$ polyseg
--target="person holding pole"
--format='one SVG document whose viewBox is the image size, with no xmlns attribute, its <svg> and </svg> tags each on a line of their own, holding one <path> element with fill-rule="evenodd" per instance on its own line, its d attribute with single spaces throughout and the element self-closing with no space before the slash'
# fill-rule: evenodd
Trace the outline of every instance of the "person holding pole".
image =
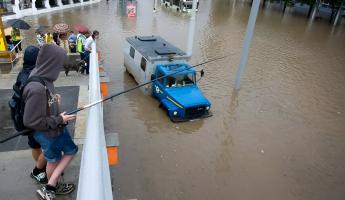
<svg viewBox="0 0 345 200">
<path fill-rule="evenodd" d="M 45 158 L 47 160 L 46 171 L 48 179 L 48 184 L 36 191 L 40 198 L 46 200 L 55 200 L 55 194 L 67 194 L 73 191 L 75 187 L 73 183 L 65 183 L 59 182 L 59 178 L 64 170 L 69 164 L 79 149 L 72 140 L 66 127 L 67 123 L 75 119 L 75 115 L 68 115 L 64 112 L 60 113 L 59 106 L 61 99 L 60 95 L 55 93 L 54 83 L 57 79 L 63 64 L 67 56 L 66 51 L 54 44 L 44 44 L 38 55 L 36 66 L 28 79 L 38 79 L 41 81 L 30 81 L 25 87 L 23 92 L 24 108 L 23 122 L 26 127 L 34 131 L 33 136 L 40 145 Z"/>
</svg>

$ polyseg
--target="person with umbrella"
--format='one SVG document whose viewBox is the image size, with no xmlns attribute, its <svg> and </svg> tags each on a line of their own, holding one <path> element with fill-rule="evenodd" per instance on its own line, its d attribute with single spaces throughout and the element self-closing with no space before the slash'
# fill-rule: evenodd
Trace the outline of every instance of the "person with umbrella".
<svg viewBox="0 0 345 200">
<path fill-rule="evenodd" d="M 8 25 L 6 26 L 11 26 L 13 28 L 11 32 L 11 35 L 13 43 L 16 47 L 17 43 L 19 45 L 15 48 L 15 52 L 18 53 L 18 49 L 20 51 L 22 51 L 21 44 L 21 37 L 19 29 L 27 30 L 30 29 L 30 25 L 28 24 L 24 21 L 20 19 L 11 19 L 13 20 L 8 20 L 6 24 Z"/>
<path fill-rule="evenodd" d="M 20 51 L 22 51 L 21 44 L 21 39 L 20 30 L 14 27 L 12 27 L 11 36 L 14 46 L 16 46 L 15 51 L 17 54 Z"/>
</svg>

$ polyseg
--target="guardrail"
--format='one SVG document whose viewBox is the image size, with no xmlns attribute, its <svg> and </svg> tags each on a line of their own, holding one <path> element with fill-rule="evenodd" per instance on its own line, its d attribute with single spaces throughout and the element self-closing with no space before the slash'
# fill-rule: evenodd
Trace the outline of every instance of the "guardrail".
<svg viewBox="0 0 345 200">
<path fill-rule="evenodd" d="M 17 47 L 22 43 L 22 40 L 20 40 L 20 42 L 15 45 L 11 50 L 7 51 L 0 51 L 0 55 L 7 55 L 8 53 L 9 57 L 8 58 L 4 57 L 5 58 L 0 58 L 0 63 L 5 64 L 11 64 L 11 68 L 13 68 L 14 61 L 15 62 L 18 58 L 18 57 L 14 52 Z"/>
<path fill-rule="evenodd" d="M 103 119 L 103 104 L 97 104 L 89 109 L 86 132 L 81 161 L 79 179 L 77 196 L 77 200 L 113 200 L 109 167 L 105 139 Z M 101 99 L 99 69 L 95 42 L 92 45 L 92 52 L 90 55 L 90 64 L 89 87 L 89 101 L 94 102 Z"/>
</svg>

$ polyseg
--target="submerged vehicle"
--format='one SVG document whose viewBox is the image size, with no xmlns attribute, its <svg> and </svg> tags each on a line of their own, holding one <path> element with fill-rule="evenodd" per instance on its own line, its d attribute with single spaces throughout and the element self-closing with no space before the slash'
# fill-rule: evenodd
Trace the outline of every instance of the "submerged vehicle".
<svg viewBox="0 0 345 200">
<path fill-rule="evenodd" d="M 124 64 L 128 73 L 132 75 L 139 85 L 154 79 L 153 83 L 142 88 L 142 91 L 155 97 L 160 102 L 162 107 L 166 110 L 168 115 L 172 121 L 183 121 L 191 119 L 210 116 L 210 111 L 211 104 L 203 94 L 197 85 L 196 76 L 197 72 L 188 64 L 189 56 L 180 49 L 174 46 L 159 36 L 136 36 L 126 38 L 126 41 L 124 51 Z"/>
<path fill-rule="evenodd" d="M 192 10 L 193 0 L 161 0 L 161 5 L 163 5 L 167 8 L 171 8 L 179 12 L 190 12 Z M 196 10 L 198 10 L 199 4 L 199 0 L 197 0 L 197 5 Z"/>
</svg>

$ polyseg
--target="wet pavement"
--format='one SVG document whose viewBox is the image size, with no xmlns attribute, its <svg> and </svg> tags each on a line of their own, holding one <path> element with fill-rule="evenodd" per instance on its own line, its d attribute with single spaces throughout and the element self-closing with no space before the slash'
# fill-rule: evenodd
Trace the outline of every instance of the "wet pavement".
<svg viewBox="0 0 345 200">
<path fill-rule="evenodd" d="M 8 106 L 8 102 L 11 97 L 14 91 L 10 89 L 0 89 L 0 114 L 1 112 L 0 119 L 0 140 L 6 138 L 16 132 L 14 128 L 13 123 L 10 117 L 10 110 Z M 70 111 L 76 108 L 78 103 L 79 90 L 79 86 L 67 86 L 63 87 L 56 87 L 56 92 L 61 95 L 62 99 L 61 106 L 61 111 Z M 18 137 L 0 145 L 0 152 L 7 151 L 11 151 L 29 149 L 27 142 L 27 137 L 23 136 Z M 67 127 L 69 130 L 72 137 L 74 136 L 74 131 L 75 121 L 72 121 Z"/>
<path fill-rule="evenodd" d="M 241 91 L 233 91 L 233 84 L 241 50 L 250 7 L 247 2 L 231 0 L 201 0 L 196 25 L 193 54 L 191 63 L 196 64 L 221 55 L 230 55 L 226 59 L 204 65 L 205 76 L 198 84 L 212 104 L 213 117 L 185 123 L 173 124 L 159 107 L 156 100 L 137 91 L 123 95 L 104 105 L 105 132 L 118 132 L 121 144 L 119 165 L 111 169 L 115 195 L 119 200 L 132 199 L 279 199 L 283 200 L 308 199 L 319 200 L 327 199 L 342 200 L 345 195 L 345 100 L 345 30 L 344 23 L 334 28 L 323 20 L 309 23 L 305 16 L 288 12 L 284 15 L 277 9 L 260 9 L 246 71 L 243 78 Z M 91 29 L 98 29 L 101 34 L 98 46 L 105 60 L 105 66 L 111 80 L 109 91 L 118 92 L 135 85 L 134 80 L 124 71 L 122 49 L 125 37 L 136 35 L 160 35 L 183 50 L 187 50 L 189 15 L 178 13 L 159 7 L 157 14 L 152 13 L 152 2 L 138 1 L 137 18 L 129 18 L 124 15 L 125 4 L 118 1 L 104 1 L 96 5 L 88 6 L 25 18 L 31 25 L 52 25 L 63 21 L 73 25 L 79 23 L 88 24 Z M 35 42 L 33 30 L 26 32 L 27 43 Z"/>
</svg>

